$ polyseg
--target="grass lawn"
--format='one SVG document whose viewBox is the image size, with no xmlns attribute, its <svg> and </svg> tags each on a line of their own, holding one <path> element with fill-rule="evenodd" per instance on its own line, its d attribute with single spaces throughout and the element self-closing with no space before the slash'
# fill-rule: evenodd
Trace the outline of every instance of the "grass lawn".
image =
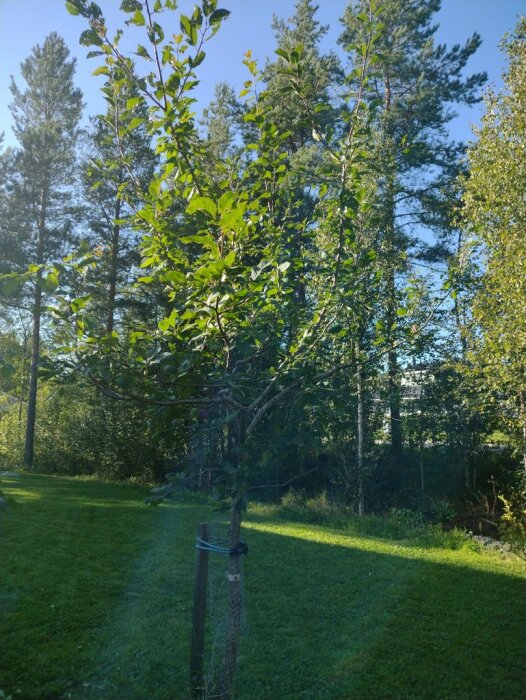
<svg viewBox="0 0 526 700">
<path fill-rule="evenodd" d="M 423 699 L 452 700 L 522 700 L 525 696 L 524 654 L 526 607 L 523 564 L 496 554 L 426 545 L 423 540 L 395 540 L 280 519 L 270 507 L 251 508 L 243 533 L 251 551 L 245 561 L 248 630 L 243 640 L 235 700 Z M 20 480 L 4 483 L 5 491 L 18 498 L 23 507 L 0 513 L 0 689 L 22 700 L 72 698 L 130 700 L 184 700 L 188 697 L 187 678 L 196 528 L 200 521 L 218 518 L 207 506 L 181 502 L 148 509 L 142 503 L 145 491 L 137 487 L 40 475 L 23 475 Z"/>
</svg>

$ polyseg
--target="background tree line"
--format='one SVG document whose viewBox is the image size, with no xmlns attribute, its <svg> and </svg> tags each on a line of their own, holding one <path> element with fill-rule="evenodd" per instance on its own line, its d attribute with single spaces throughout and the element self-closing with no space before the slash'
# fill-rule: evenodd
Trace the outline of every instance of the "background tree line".
<svg viewBox="0 0 526 700">
<path fill-rule="evenodd" d="M 320 43 L 327 29 L 318 22 L 312 0 L 299 0 L 292 19 L 275 19 L 276 55 L 262 67 L 246 54 L 247 83 L 239 98 L 228 83 L 218 85 L 213 100 L 201 116 L 192 114 L 192 89 L 207 43 L 228 13 L 209 0 L 182 21 L 174 43 L 165 38 L 160 15 L 174 3 L 127 0 L 121 4 L 129 22 L 146 32 L 133 60 L 119 50 L 119 34 L 112 38 L 96 4 L 72 0 L 67 9 L 89 21 L 81 41 L 101 63 L 95 72 L 105 75 L 106 111 L 81 130 L 82 95 L 74 83 L 75 63 L 59 35 L 50 34 L 22 65 L 23 86 L 12 84 L 12 110 L 18 146 L 2 152 L 0 202 L 2 295 L 0 456 L 3 465 L 159 481 L 168 470 L 183 484 L 215 494 L 241 508 L 246 496 L 279 497 L 291 486 L 352 504 L 360 512 L 406 506 L 440 514 L 448 502 L 460 504 L 466 524 L 471 514 L 495 515 L 497 493 L 511 494 L 526 471 L 526 355 L 523 197 L 524 187 L 524 20 L 505 46 L 510 62 L 505 91 L 487 95 L 486 117 L 469 152 L 447 132 L 456 105 L 479 102 L 486 75 L 469 73 L 469 60 L 481 42 L 477 34 L 451 48 L 435 43 L 437 0 L 350 2 L 342 18 L 338 51 L 323 53 Z"/>
</svg>

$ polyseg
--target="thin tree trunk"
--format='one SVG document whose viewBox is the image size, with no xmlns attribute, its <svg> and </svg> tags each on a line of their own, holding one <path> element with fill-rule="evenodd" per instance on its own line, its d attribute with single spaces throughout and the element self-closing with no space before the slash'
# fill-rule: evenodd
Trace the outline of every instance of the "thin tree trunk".
<svg viewBox="0 0 526 700">
<path fill-rule="evenodd" d="M 470 437 L 472 417 L 469 413 L 463 412 L 461 419 L 462 423 L 461 428 L 460 461 L 463 468 L 464 486 L 468 491 L 472 484 L 472 476 L 470 458 L 470 450 L 467 448 L 470 443 Z M 453 303 L 453 308 L 460 344 L 462 362 L 465 364 L 468 347 L 467 346 L 467 340 L 463 329 L 465 321 L 462 304 L 459 296 L 455 296 Z M 463 233 L 459 230 L 457 242 L 457 258 L 459 258 L 462 250 L 463 242 Z"/>
<path fill-rule="evenodd" d="M 29 469 L 33 468 L 37 401 L 38 381 L 38 369 L 40 357 L 40 334 L 42 307 L 42 292 L 41 288 L 42 270 L 37 271 L 36 280 L 33 311 L 32 346 L 26 426 L 24 453 L 24 466 Z M 41 196 L 38 229 L 37 256 L 36 263 L 41 266 L 44 262 L 44 245 L 46 218 L 47 194 L 43 189 Z"/>
<path fill-rule="evenodd" d="M 419 423 L 419 463 L 420 469 L 421 491 L 422 497 L 425 489 L 424 462 L 423 457 L 424 432 L 423 431 L 423 387 L 420 390 Z"/>
<path fill-rule="evenodd" d="M 360 356 L 361 350 L 359 341 L 356 345 L 357 370 L 356 371 L 357 395 L 357 463 L 358 485 L 358 512 L 361 517 L 364 513 L 364 500 L 363 477 L 364 455 L 364 407 L 363 384 L 363 373 L 362 366 L 360 362 Z"/>
<path fill-rule="evenodd" d="M 22 416 L 24 399 L 26 384 L 27 358 L 28 334 L 24 327 L 23 336 L 23 353 L 21 371 L 21 376 L 20 391 L 18 413 L 18 422 L 21 423 L 22 421 Z"/>
<path fill-rule="evenodd" d="M 34 444 L 36 420 L 36 411 L 38 380 L 38 368 L 40 357 L 40 337 L 42 294 L 39 284 L 41 277 L 40 272 L 37 277 L 34 299 L 31 362 L 30 369 L 28 401 L 26 423 L 25 443 L 24 452 L 24 466 L 29 469 L 33 468 L 34 454 Z"/>
<path fill-rule="evenodd" d="M 112 238 L 110 256 L 110 262 L 109 283 L 107 309 L 107 316 L 106 331 L 108 335 L 111 334 L 114 328 L 114 319 L 118 268 L 118 262 L 120 235 L 120 225 L 114 222 L 112 233 Z M 121 209 L 121 203 L 118 199 L 115 204 L 115 220 L 119 221 Z"/>
<path fill-rule="evenodd" d="M 239 650 L 242 622 L 243 600 L 243 588 L 241 572 L 241 555 L 229 557 L 227 577 L 228 581 L 228 606 L 229 614 L 227 635 L 217 691 L 213 696 L 225 700 L 232 698 L 233 688 Z M 229 542 L 231 548 L 236 547 L 240 540 L 241 522 L 241 506 L 239 502 L 234 506 L 231 518 Z"/>
<path fill-rule="evenodd" d="M 400 462 L 402 451 L 402 432 L 401 421 L 400 398 L 399 377 L 398 360 L 396 350 L 392 349 L 388 354 L 388 384 L 391 440 L 391 454 L 396 465 L 398 466 Z"/>
<path fill-rule="evenodd" d="M 387 269 L 386 282 L 386 311 L 387 341 L 390 347 L 388 354 L 388 391 L 390 420 L 391 456 L 396 467 L 400 466 L 402 450 L 402 434 L 401 419 L 398 356 L 394 344 L 395 338 L 393 330 L 397 318 L 396 313 L 397 306 L 395 273 L 396 265 L 395 222 L 396 209 L 395 198 L 395 165 L 392 141 L 387 133 L 388 144 L 387 161 L 385 210 L 386 214 L 385 239 Z M 390 78 L 387 74 L 384 81 L 384 108 L 386 115 L 390 114 L 392 98 Z"/>
<path fill-rule="evenodd" d="M 211 697 L 229 700 L 232 696 L 241 636 L 243 605 L 243 591 L 241 555 L 231 555 L 229 559 L 227 576 L 228 584 L 228 627 L 223 658 L 217 685 Z M 240 542 L 243 502 L 245 493 L 243 487 L 238 486 L 233 505 L 229 533 L 229 545 L 231 549 L 236 548 Z M 243 459 L 242 450 L 246 437 L 245 420 L 242 416 L 236 430 L 231 433 L 229 449 L 231 461 L 238 471 L 240 459 Z"/>
<path fill-rule="evenodd" d="M 523 443 L 522 447 L 523 455 L 523 459 L 524 477 L 526 481 L 526 391 L 521 391 L 519 395 L 520 401 L 520 411 L 522 422 L 522 439 Z"/>
</svg>

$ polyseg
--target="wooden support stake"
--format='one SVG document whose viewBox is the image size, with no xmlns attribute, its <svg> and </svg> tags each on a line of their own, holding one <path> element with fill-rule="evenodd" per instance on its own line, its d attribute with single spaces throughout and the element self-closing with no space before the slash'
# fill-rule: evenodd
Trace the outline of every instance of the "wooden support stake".
<svg viewBox="0 0 526 700">
<path fill-rule="evenodd" d="M 208 564 L 209 554 L 207 550 L 197 548 L 196 567 L 194 589 L 193 622 L 190 667 L 190 680 L 191 696 L 193 700 L 199 700 L 204 690 L 204 678 L 203 674 L 206 613 L 206 606 L 208 575 Z M 207 523 L 201 523 L 198 530 L 198 537 L 205 542 L 209 542 L 209 527 Z"/>
</svg>

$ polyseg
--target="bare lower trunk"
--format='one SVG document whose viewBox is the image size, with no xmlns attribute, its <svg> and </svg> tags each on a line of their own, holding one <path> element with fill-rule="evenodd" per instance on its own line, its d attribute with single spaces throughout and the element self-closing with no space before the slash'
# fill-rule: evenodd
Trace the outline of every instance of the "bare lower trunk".
<svg viewBox="0 0 526 700">
<path fill-rule="evenodd" d="M 522 435 L 523 445 L 522 443 L 524 478 L 526 482 L 526 391 L 521 391 L 519 396 L 520 400 L 520 411 L 522 422 Z"/>
<path fill-rule="evenodd" d="M 23 344 L 23 354 L 21 368 L 20 391 L 18 413 L 18 422 L 21 423 L 22 419 L 24 399 L 26 388 L 27 357 L 28 341 L 28 333 L 24 327 L 23 335 L 24 339 Z"/>
<path fill-rule="evenodd" d="M 36 419 L 36 412 L 38 381 L 38 368 L 40 357 L 40 336 L 42 293 L 38 284 L 41 279 L 37 279 L 37 285 L 35 289 L 33 315 L 32 346 L 28 399 L 24 453 L 24 466 L 29 469 L 33 468 L 34 454 L 34 446 Z"/>
<path fill-rule="evenodd" d="M 402 435 L 400 393 L 400 381 L 397 350 L 395 344 L 396 338 L 397 306 L 396 283 L 397 256 L 399 251 L 395 236 L 395 227 L 396 207 L 395 194 L 396 164 L 392 142 L 389 147 L 386 178 L 385 205 L 385 251 L 387 267 L 386 282 L 386 321 L 388 332 L 387 341 L 390 347 L 387 355 L 388 365 L 388 391 L 390 422 L 390 445 L 391 457 L 395 467 L 399 469 L 401 465 L 402 447 Z M 392 105 L 392 89 L 390 77 L 386 75 L 384 79 L 384 109 L 386 114 L 390 113 Z"/>
<path fill-rule="evenodd" d="M 218 684 L 213 696 L 225 700 L 232 698 L 233 688 L 239 651 L 242 623 L 243 601 L 243 589 L 241 571 L 242 567 L 241 555 L 229 557 L 227 577 L 228 581 L 228 606 L 229 614 L 227 635 Z M 231 549 L 237 547 L 240 541 L 241 519 L 241 505 L 239 500 L 234 506 L 231 518 L 229 540 Z"/>
<path fill-rule="evenodd" d="M 235 485 L 235 493 L 232 510 L 229 533 L 229 544 L 231 552 L 237 549 L 238 553 L 229 555 L 227 576 L 228 592 L 228 626 L 223 658 L 218 679 L 212 697 L 224 700 L 229 700 L 232 696 L 241 636 L 243 608 L 242 556 L 239 551 L 242 515 L 244 504 L 245 488 L 242 482 Z M 238 422 L 233 424 L 228 436 L 228 444 L 229 460 L 238 472 L 245 458 L 244 447 L 246 439 L 246 416 L 241 415 Z"/>
<path fill-rule="evenodd" d="M 32 348 L 28 400 L 24 454 L 24 466 L 30 469 L 33 467 L 34 455 L 34 447 L 38 382 L 38 367 L 40 359 L 40 334 L 42 307 L 42 291 L 41 287 L 42 275 L 42 268 L 37 273 L 34 297 L 32 339 Z M 44 265 L 44 252 L 47 198 L 47 192 L 45 188 L 40 193 L 40 209 L 38 219 L 38 236 L 36 261 L 37 265 Z"/>
<path fill-rule="evenodd" d="M 401 425 L 400 394 L 398 380 L 398 364 L 396 350 L 389 351 L 388 362 L 388 382 L 391 438 L 391 454 L 395 463 L 399 466 L 402 452 L 402 432 Z"/>
<path fill-rule="evenodd" d="M 357 391 L 357 462 L 358 484 L 358 512 L 361 517 L 364 513 L 363 469 L 364 455 L 363 456 L 364 433 L 364 408 L 363 385 L 362 364 L 358 362 L 356 371 Z M 357 343 L 357 357 L 359 359 L 360 347 Z"/>
</svg>

